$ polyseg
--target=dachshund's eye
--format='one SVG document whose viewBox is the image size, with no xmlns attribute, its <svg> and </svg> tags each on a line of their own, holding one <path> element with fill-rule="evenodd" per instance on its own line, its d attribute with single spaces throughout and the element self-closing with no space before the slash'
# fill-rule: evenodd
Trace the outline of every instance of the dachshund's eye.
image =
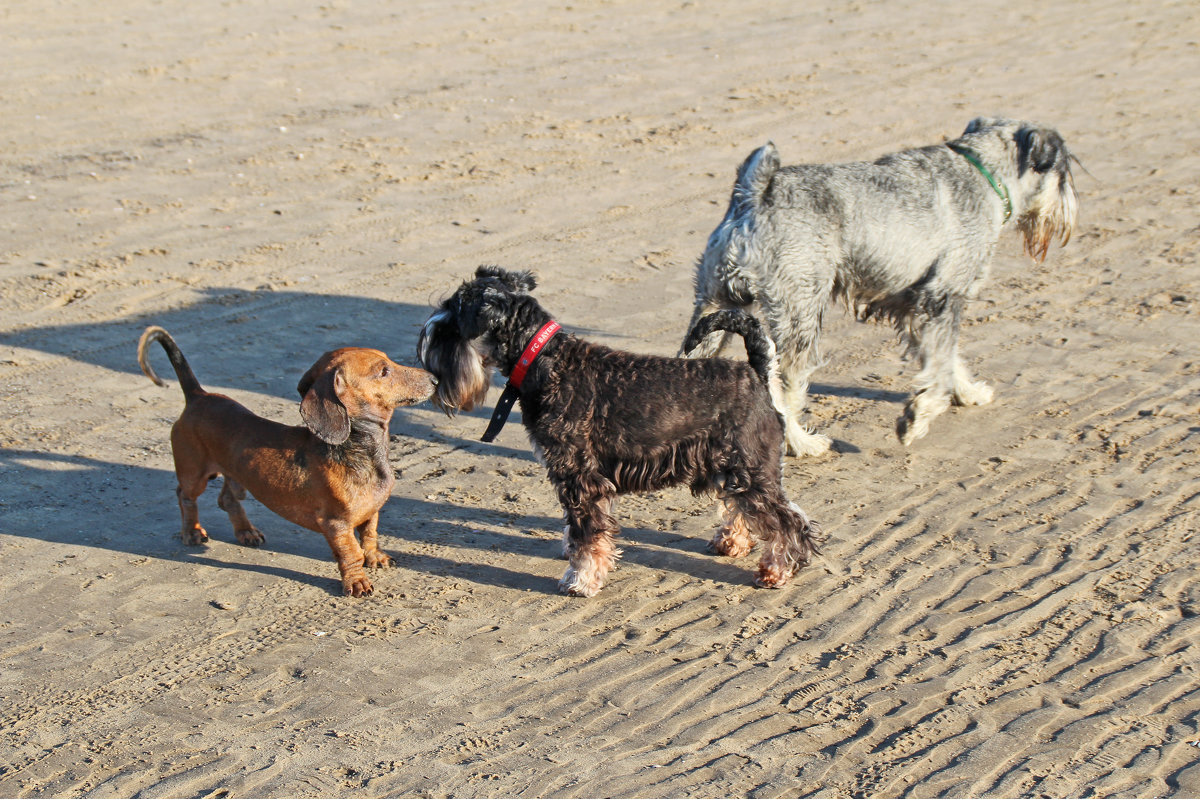
<svg viewBox="0 0 1200 799">
<path fill-rule="evenodd" d="M 382 369 L 380 376 L 385 378 L 389 376 L 390 372 L 389 366 L 385 364 Z"/>
</svg>

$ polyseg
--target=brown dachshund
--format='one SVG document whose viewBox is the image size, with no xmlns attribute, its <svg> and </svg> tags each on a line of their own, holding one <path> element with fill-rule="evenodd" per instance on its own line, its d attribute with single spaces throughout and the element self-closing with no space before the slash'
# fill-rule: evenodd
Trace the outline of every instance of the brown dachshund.
<svg viewBox="0 0 1200 799">
<path fill-rule="evenodd" d="M 138 361 L 144 373 L 158 385 L 164 385 L 148 363 L 146 349 L 153 340 L 161 343 L 174 368 L 185 396 L 185 408 L 172 428 L 171 441 L 178 483 L 177 494 L 183 521 L 182 538 L 188 544 L 204 544 L 209 538 L 199 522 L 196 501 L 212 477 L 225 475 L 217 505 L 228 513 L 240 544 L 258 547 L 265 538 L 249 521 L 240 502 L 247 492 L 283 518 L 324 535 L 339 566 L 345 595 L 364 596 L 373 591 L 363 567 L 390 567 L 391 559 L 377 547 L 378 513 L 388 498 L 395 479 L 388 458 L 388 427 L 394 408 L 429 399 L 437 380 L 423 370 L 398 365 L 377 349 L 345 348 L 325 353 L 299 381 L 300 411 L 306 427 L 285 425 L 257 416 L 229 397 L 204 391 L 170 334 L 160 327 L 148 327 L 138 343 Z"/>
</svg>

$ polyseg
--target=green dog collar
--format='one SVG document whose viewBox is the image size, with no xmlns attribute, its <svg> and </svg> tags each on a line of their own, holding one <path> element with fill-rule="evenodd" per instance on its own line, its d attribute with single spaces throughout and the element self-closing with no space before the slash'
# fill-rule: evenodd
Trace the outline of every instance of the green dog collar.
<svg viewBox="0 0 1200 799">
<path fill-rule="evenodd" d="M 970 149 L 954 143 L 947 143 L 948 147 L 971 163 L 985 178 L 1004 203 L 1005 214 L 1003 222 L 1007 222 L 1011 215 L 1012 205 L 1009 193 L 1006 186 L 995 178 L 991 172 L 983 165 L 978 155 Z"/>
</svg>

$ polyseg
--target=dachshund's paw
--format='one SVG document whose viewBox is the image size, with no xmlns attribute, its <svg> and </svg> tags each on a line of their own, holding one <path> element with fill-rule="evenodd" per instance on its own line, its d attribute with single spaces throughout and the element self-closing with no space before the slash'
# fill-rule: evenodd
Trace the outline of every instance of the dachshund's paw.
<svg viewBox="0 0 1200 799">
<path fill-rule="evenodd" d="M 342 576 L 343 592 L 347 596 L 361 597 L 371 595 L 373 592 L 372 584 L 361 567 L 349 571 Z"/>
<path fill-rule="evenodd" d="M 207 544 L 209 540 L 208 534 L 204 528 L 197 524 L 192 528 L 182 530 L 182 539 L 185 544 L 192 545 L 198 545 Z"/>
<path fill-rule="evenodd" d="M 368 568 L 390 568 L 392 565 L 392 559 L 385 553 L 380 550 L 376 549 L 372 550 L 364 551 L 364 565 Z"/>
<path fill-rule="evenodd" d="M 265 542 L 265 535 L 252 526 L 245 530 L 235 530 L 235 536 L 238 542 L 244 546 L 257 547 L 261 545 Z"/>
</svg>

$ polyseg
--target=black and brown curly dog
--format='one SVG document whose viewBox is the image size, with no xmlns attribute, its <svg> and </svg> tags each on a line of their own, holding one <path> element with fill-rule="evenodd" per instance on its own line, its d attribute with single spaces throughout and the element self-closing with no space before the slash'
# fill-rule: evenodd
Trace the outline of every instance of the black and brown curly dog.
<svg viewBox="0 0 1200 799">
<path fill-rule="evenodd" d="M 551 317 L 529 293 L 536 286 L 532 274 L 485 266 L 440 305 L 423 327 L 418 346 L 419 360 L 439 380 L 433 401 L 451 415 L 483 404 L 494 368 L 516 383 L 523 423 L 563 507 L 566 525 L 563 549 L 570 563 L 558 587 L 566 594 L 591 597 L 602 588 L 620 553 L 613 541 L 620 531 L 613 515 L 615 496 L 686 484 L 695 495 L 714 491 L 721 499 L 724 522 L 710 544 L 715 553 L 736 557 L 748 554 L 758 537 L 765 543 L 755 583 L 778 589 L 818 551 L 819 528 L 785 496 L 780 480 L 785 431 L 768 387 L 773 378 L 773 347 L 753 318 L 737 310 L 713 314 L 694 330 L 696 341 L 718 329 L 743 335 L 751 364 L 716 358 L 691 360 L 626 353 L 558 333 Z"/>
</svg>

